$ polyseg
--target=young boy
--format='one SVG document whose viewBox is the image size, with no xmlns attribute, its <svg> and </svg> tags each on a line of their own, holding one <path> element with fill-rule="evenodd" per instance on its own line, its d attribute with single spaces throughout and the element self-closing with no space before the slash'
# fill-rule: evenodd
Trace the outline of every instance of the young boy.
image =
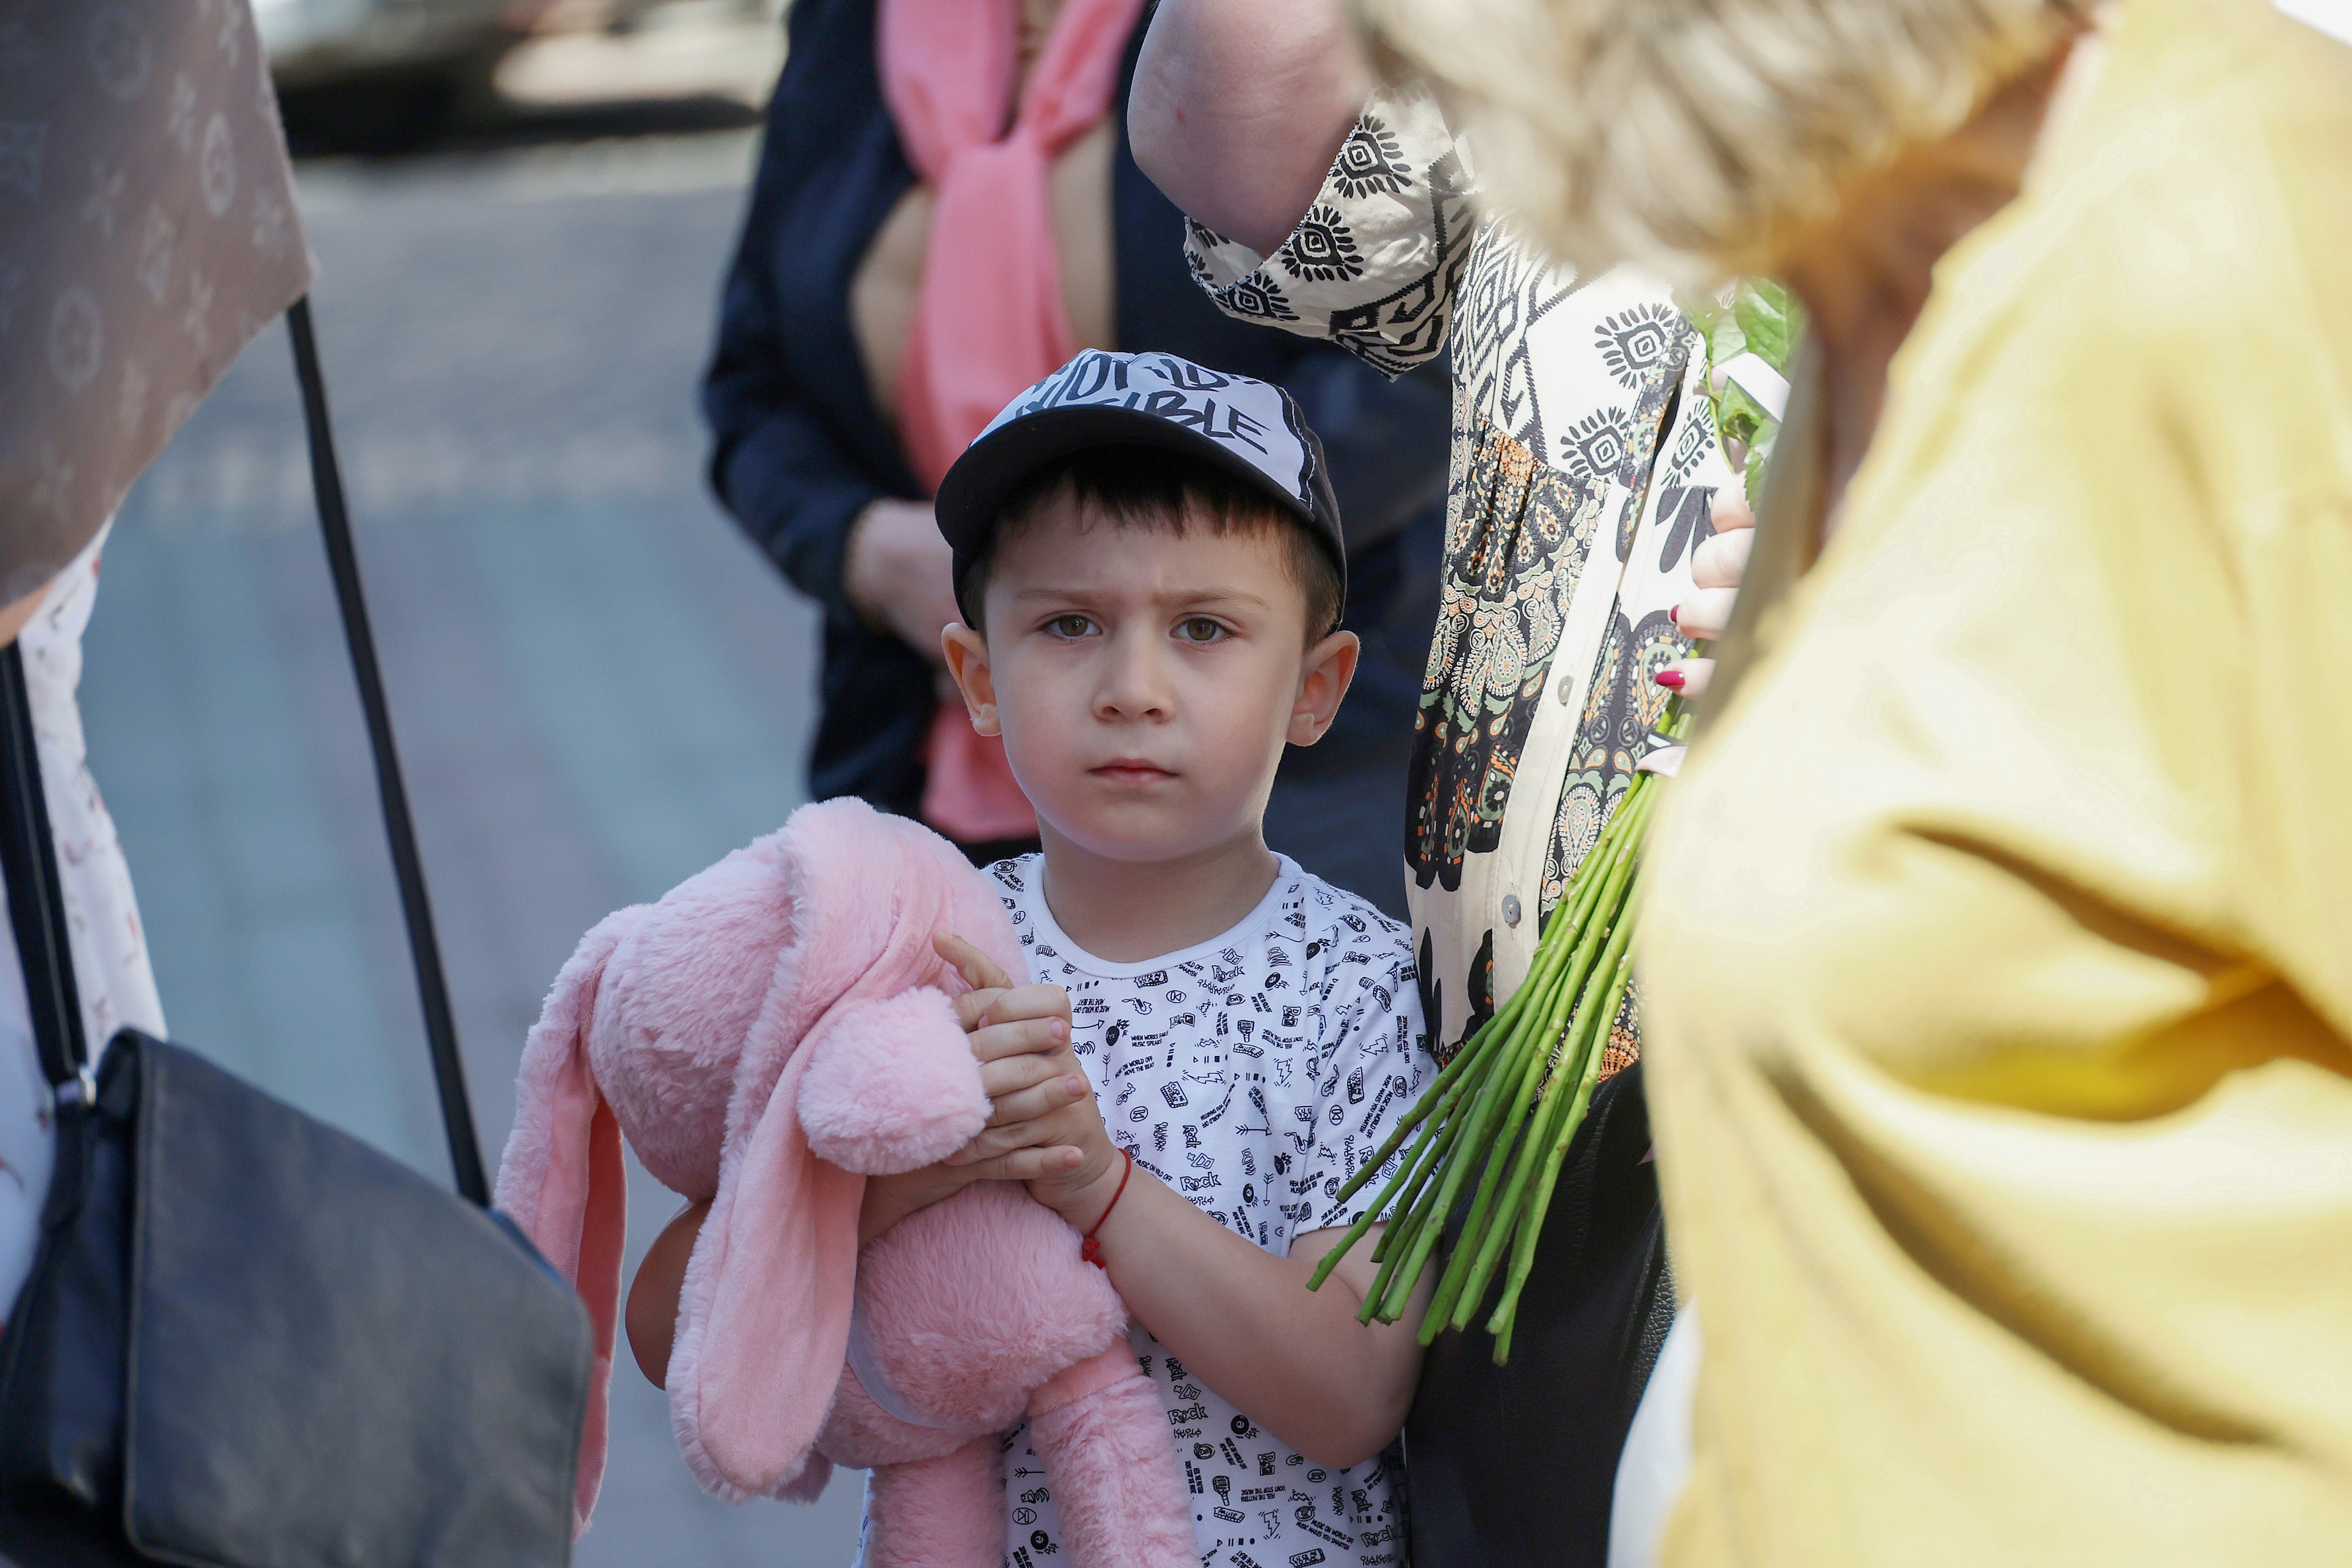
<svg viewBox="0 0 2352 1568">
<path fill-rule="evenodd" d="M 1077 1228 L 1133 1314 L 1132 1346 L 1160 1392 L 1193 1506 L 1200 1562 L 1223 1568 L 1374 1567 L 1404 1560 L 1403 1484 L 1395 1445 L 1419 1373 L 1418 1304 L 1392 1327 L 1355 1322 L 1375 1271 L 1365 1243 L 1313 1294 L 1305 1281 L 1357 1214 L 1335 1196 L 1433 1075 L 1406 931 L 1265 847 L 1260 817 L 1285 744 L 1313 744 L 1329 725 L 1355 669 L 1357 638 L 1339 630 L 1345 552 L 1318 443 L 1280 389 L 1163 355 L 1087 353 L 1013 402 L 947 474 L 936 503 L 966 622 L 944 630 L 944 656 L 982 734 L 997 734 L 1038 818 L 1043 852 L 994 868 L 1036 983 L 1014 987 L 970 945 L 942 935 L 941 949 L 980 987 L 960 1001 L 994 1108 L 989 1129 L 941 1166 L 868 1182 L 860 1240 L 977 1179 L 1017 1179 Z M 1064 1550 L 1050 1483 L 1022 1428 L 1003 1456 L 1006 1563 L 1044 1568 Z"/>
<path fill-rule="evenodd" d="M 1374 1273 L 1364 1246 L 1316 1294 L 1304 1282 L 1354 1215 L 1333 1194 L 1417 1096 L 1431 1073 L 1407 932 L 1265 847 L 1260 818 L 1284 744 L 1313 744 L 1330 723 L 1354 671 L 1358 639 L 1339 630 L 1345 552 L 1318 444 L 1280 389 L 1160 354 L 1086 353 L 1016 401 L 974 443 L 941 484 L 937 515 L 955 554 L 962 624 L 944 632 L 945 657 L 980 732 L 1003 735 L 1012 770 L 1036 810 L 1043 852 L 994 868 L 1037 984 L 1007 990 L 970 948 L 965 1016 L 996 1107 L 992 1127 L 940 1171 L 881 1184 L 866 1212 L 877 1233 L 899 1205 L 973 1176 L 1017 1178 L 1082 1232 L 1135 1317 L 1134 1350 L 1161 1391 L 1193 1500 L 1202 1563 L 1388 1563 L 1403 1560 L 1402 1480 L 1394 1447 L 1419 1371 L 1413 1312 L 1392 1327 L 1360 1327 L 1353 1318 Z M 1007 1560 L 1036 1568 L 1059 1547 L 1050 1484 L 1023 1432 L 1006 1449 Z"/>
</svg>

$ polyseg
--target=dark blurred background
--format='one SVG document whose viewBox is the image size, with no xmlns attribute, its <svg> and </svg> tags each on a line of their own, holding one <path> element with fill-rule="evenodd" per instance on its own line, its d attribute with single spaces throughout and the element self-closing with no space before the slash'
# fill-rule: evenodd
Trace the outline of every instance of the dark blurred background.
<svg viewBox="0 0 2352 1568">
<path fill-rule="evenodd" d="M 782 820 L 801 801 L 815 642 L 808 611 L 708 499 L 694 392 L 756 146 L 757 116 L 783 56 L 779 0 L 257 0 L 279 79 L 319 278 L 313 296 L 362 556 L 488 1157 L 504 1147 L 520 1046 L 545 986 L 583 931 L 612 908 L 649 898 Z M 289 355 L 282 329 L 264 333 L 124 505 L 108 547 L 81 692 L 93 765 L 125 840 L 172 1033 L 281 1095 L 446 1181 L 447 1173 L 359 715 L 311 510 Z M 814 1509 L 704 1499 L 676 1454 L 663 1395 L 625 1367 L 614 1378 L 613 1458 L 583 1568 L 662 1563 L 840 1568 L 855 1550 L 858 1477 L 846 1474 Z M 631 1217 L 632 1262 L 676 1204 L 639 1171 Z"/>
</svg>

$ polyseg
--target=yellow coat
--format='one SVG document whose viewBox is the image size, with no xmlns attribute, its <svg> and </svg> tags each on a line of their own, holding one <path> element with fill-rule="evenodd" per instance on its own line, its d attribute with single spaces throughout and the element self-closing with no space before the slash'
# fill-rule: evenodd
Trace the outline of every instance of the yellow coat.
<svg viewBox="0 0 2352 1568">
<path fill-rule="evenodd" d="M 1822 559 L 1760 626 L 1758 658 L 1665 798 L 1643 931 L 1653 1098 L 1677 1274 L 1705 1327 L 1693 1483 L 1668 1527 L 1670 1566 L 2352 1564 L 2352 52 L 2250 0 L 2126 0 L 2103 74 L 2015 203 L 1951 251 L 1894 371 L 1883 424 Z"/>
</svg>

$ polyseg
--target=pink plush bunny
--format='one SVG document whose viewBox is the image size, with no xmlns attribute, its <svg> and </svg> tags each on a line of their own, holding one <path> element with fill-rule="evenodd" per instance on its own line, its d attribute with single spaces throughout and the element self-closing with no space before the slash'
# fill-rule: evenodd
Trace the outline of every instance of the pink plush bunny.
<svg viewBox="0 0 2352 1568">
<path fill-rule="evenodd" d="M 733 853 L 652 904 L 622 910 L 592 929 L 559 975 L 522 1056 L 516 1124 L 499 1172 L 496 1199 L 582 1293 L 596 1330 L 596 1381 L 575 1506 L 583 1528 L 601 1480 L 624 1241 L 624 1135 L 653 1175 L 684 1196 L 712 1203 L 688 1265 L 667 1382 L 679 1446 L 704 1488 L 725 1497 L 816 1498 L 836 1463 L 874 1468 L 870 1568 L 996 1568 L 1004 1550 L 998 1436 L 1029 1415 L 1078 1568 L 1173 1568 L 1194 1559 L 1191 1513 L 1163 1411 L 1126 1343 L 1126 1309 L 1067 1224 L 1013 1184 L 982 1181 L 897 1225 L 859 1255 L 856 1237 L 865 1176 L 913 1170 L 951 1153 L 985 1125 L 989 1100 L 949 997 L 967 987 L 931 948 L 935 931 L 963 934 L 1014 975 L 1024 968 L 1009 921 L 990 881 L 931 831 L 845 798 L 800 808 L 782 830 Z"/>
</svg>

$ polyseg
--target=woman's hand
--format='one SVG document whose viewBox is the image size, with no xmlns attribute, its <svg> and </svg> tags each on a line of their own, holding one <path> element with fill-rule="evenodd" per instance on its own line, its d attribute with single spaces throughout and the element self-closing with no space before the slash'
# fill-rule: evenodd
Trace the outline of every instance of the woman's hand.
<svg viewBox="0 0 2352 1568">
<path fill-rule="evenodd" d="M 853 604 L 870 619 L 886 627 L 937 665 L 943 661 L 940 634 L 945 626 L 961 620 L 952 585 L 952 552 L 939 530 L 930 503 L 886 499 L 871 503 L 853 523 L 844 555 L 844 585 Z"/>
<path fill-rule="evenodd" d="M 1674 616 L 1678 631 L 1696 641 L 1718 641 L 1727 631 L 1754 539 L 1755 516 L 1737 489 L 1718 489 L 1710 506 L 1714 534 L 1696 547 L 1691 561 L 1695 593 L 1674 607 Z M 1661 684 L 1693 698 L 1705 690 L 1714 664 L 1712 658 L 1696 658 L 1670 663 L 1653 677 Z"/>
<path fill-rule="evenodd" d="M 1710 505 L 1714 533 L 1696 548 L 1691 560 L 1695 592 L 1673 609 L 1677 630 L 1698 642 L 1718 641 L 1727 628 L 1754 538 L 1755 516 L 1736 489 L 1717 490 Z M 1695 698 L 1706 691 L 1714 665 L 1713 658 L 1701 657 L 1675 661 L 1659 669 L 1653 678 L 1657 683 L 1687 698 Z M 1651 752 L 1637 765 L 1637 770 L 1672 775 L 1677 773 L 1687 748 L 1676 745 Z"/>
<path fill-rule="evenodd" d="M 992 1111 L 987 1127 L 947 1163 L 978 1178 L 1024 1180 L 1036 1199 L 1083 1227 L 1110 1201 L 1106 1183 L 1123 1173 L 1124 1161 L 1108 1136 L 1090 1084 L 1071 1047 L 1069 998 L 1064 987 L 1047 984 L 1015 985 L 990 959 L 966 940 L 942 932 L 934 946 L 974 987 L 955 1003 L 980 1062 Z"/>
</svg>

